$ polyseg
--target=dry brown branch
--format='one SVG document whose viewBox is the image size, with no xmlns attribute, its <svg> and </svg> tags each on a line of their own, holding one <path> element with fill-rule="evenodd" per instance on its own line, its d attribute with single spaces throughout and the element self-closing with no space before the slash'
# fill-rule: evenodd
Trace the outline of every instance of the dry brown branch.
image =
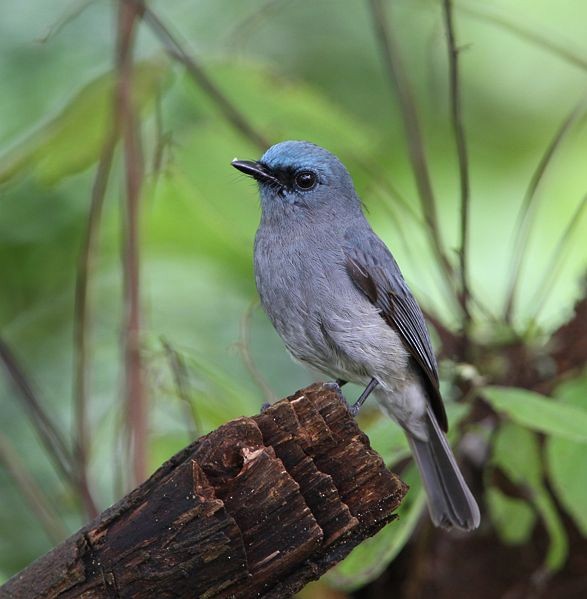
<svg viewBox="0 0 587 599">
<path fill-rule="evenodd" d="M 140 246 L 139 241 L 141 189 L 143 181 L 143 159 L 140 135 L 140 124 L 133 95 L 134 70 L 133 65 L 133 50 L 136 28 L 144 8 L 141 1 L 121 1 L 118 6 L 118 25 L 116 61 L 118 75 L 117 96 L 117 124 L 121 134 L 124 155 L 126 190 L 123 255 L 124 271 L 124 297 L 125 311 L 124 334 L 125 368 L 125 396 L 127 404 L 127 422 L 132 465 L 132 475 L 135 485 L 145 479 L 146 473 L 147 426 L 147 400 L 143 380 L 140 349 Z"/>
<path fill-rule="evenodd" d="M 144 6 L 143 19 L 155 36 L 159 39 L 166 51 L 171 57 L 184 65 L 189 75 L 194 81 L 212 100 L 215 106 L 232 126 L 238 132 L 246 138 L 263 153 L 271 144 L 267 138 L 254 127 L 244 115 L 210 78 L 194 56 L 190 54 L 179 40 L 164 23 L 150 6 Z"/>
<path fill-rule="evenodd" d="M 46 599 L 127 597 L 228 598 L 286 599 L 345 557 L 356 545 L 388 524 L 408 488 L 385 467 L 381 458 L 371 450 L 366 436 L 360 431 L 339 394 L 329 386 L 318 383 L 273 406 L 254 418 L 240 418 L 195 441 L 164 464 L 152 477 L 59 546 L 7 582 L 0 590 L 2 599 L 38 596 Z"/>
<path fill-rule="evenodd" d="M 408 78 L 400 58 L 398 45 L 388 24 L 386 14 L 381 0 L 368 0 L 372 16 L 373 25 L 387 74 L 398 100 L 405 131 L 409 156 L 421 204 L 423 216 L 430 234 L 432 248 L 438 264 L 445 276 L 444 281 L 453 292 L 453 268 L 445 252 L 437 215 L 436 202 L 434 194 L 423 140 L 420 127 L 415 101 Z"/>
<path fill-rule="evenodd" d="M 97 169 L 91 194 L 90 206 L 86 228 L 78 263 L 76 280 L 74 316 L 74 417 L 75 428 L 74 435 L 76 442 L 76 473 L 79 480 L 81 497 L 88 517 L 93 518 L 98 512 L 90 491 L 87 470 L 87 463 L 90 440 L 88 432 L 87 418 L 89 361 L 88 356 L 88 340 L 90 325 L 89 286 L 96 244 L 100 226 L 103 205 L 117 137 L 116 133 L 112 132 L 105 142 Z"/>
</svg>

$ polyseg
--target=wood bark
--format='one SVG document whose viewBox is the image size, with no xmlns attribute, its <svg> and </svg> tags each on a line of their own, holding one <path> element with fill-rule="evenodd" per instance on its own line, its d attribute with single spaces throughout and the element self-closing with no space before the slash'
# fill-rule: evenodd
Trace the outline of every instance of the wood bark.
<svg viewBox="0 0 587 599">
<path fill-rule="evenodd" d="M 234 420 L 189 445 L 160 467 L 149 479 L 57 547 L 11 579 L 0 589 L 0 598 L 103 598 L 118 597 L 287 598 L 345 557 L 355 546 L 390 522 L 408 487 L 395 475 L 388 471 L 348 412 L 346 405 L 333 386 L 316 384 L 276 403 L 258 416 Z"/>
</svg>

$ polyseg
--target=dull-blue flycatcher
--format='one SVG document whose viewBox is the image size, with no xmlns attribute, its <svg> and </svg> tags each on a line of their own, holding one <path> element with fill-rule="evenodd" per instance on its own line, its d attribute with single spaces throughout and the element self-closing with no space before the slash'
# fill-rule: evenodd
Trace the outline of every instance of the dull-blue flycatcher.
<svg viewBox="0 0 587 599">
<path fill-rule="evenodd" d="M 263 306 L 290 353 L 295 359 L 342 382 L 350 381 L 367 387 L 353 408 L 354 414 L 372 390 L 382 409 L 404 429 L 427 492 L 429 509 L 433 522 L 438 526 L 468 530 L 478 527 L 480 520 L 479 508 L 462 476 L 446 439 L 447 419 L 439 389 L 438 368 L 422 312 L 407 286 L 392 255 L 367 222 L 350 176 L 343 164 L 325 149 L 304 141 L 287 141 L 271 147 L 259 161 L 234 160 L 231 165 L 258 181 L 262 208 L 261 222 L 256 235 L 254 257 L 256 284 Z"/>
</svg>

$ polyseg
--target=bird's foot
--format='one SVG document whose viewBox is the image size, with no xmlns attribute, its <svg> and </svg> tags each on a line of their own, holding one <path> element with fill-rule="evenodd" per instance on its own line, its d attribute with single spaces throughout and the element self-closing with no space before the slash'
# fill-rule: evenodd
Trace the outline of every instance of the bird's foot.
<svg viewBox="0 0 587 599">
<path fill-rule="evenodd" d="M 349 404 L 342 393 L 341 388 L 347 381 L 340 379 L 336 379 L 335 381 L 324 383 L 325 387 L 334 391 L 345 403 L 352 417 L 356 417 L 358 414 L 362 406 L 372 392 L 379 384 L 377 380 L 373 378 L 353 405 Z"/>
<path fill-rule="evenodd" d="M 323 383 L 323 386 L 338 393 L 338 394 L 342 394 L 341 391 L 341 387 L 347 383 L 348 382 L 341 379 L 336 379 L 336 380 Z"/>
<path fill-rule="evenodd" d="M 347 383 L 347 381 L 342 379 L 336 379 L 335 381 L 331 381 L 324 383 L 325 387 L 333 391 L 338 395 L 341 400 L 345 405 L 353 417 L 354 417 L 358 414 L 360 407 L 359 401 L 355 402 L 355 404 L 351 404 L 347 401 L 342 392 L 341 387 Z"/>
<path fill-rule="evenodd" d="M 332 391 L 348 406 L 348 404 L 345 399 L 341 389 L 341 387 L 348 382 L 340 379 L 336 379 L 335 381 L 330 381 L 323 383 L 324 387 Z"/>
</svg>

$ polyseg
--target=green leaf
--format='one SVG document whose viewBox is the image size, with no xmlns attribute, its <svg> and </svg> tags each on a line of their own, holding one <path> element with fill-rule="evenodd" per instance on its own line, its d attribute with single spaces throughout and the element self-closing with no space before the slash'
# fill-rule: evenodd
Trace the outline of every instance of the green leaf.
<svg viewBox="0 0 587 599">
<path fill-rule="evenodd" d="M 82 88 L 64 107 L 58 115 L 39 127 L 20 142 L 0 156 L 0 184 L 11 180 L 30 169 L 39 181 L 47 185 L 54 184 L 66 176 L 82 171 L 97 161 L 113 124 L 112 111 L 115 99 L 116 77 L 112 71 L 98 77 Z M 137 110 L 143 110 L 154 97 L 157 92 L 164 88 L 169 80 L 169 67 L 167 61 L 158 59 L 137 63 L 134 72 L 134 97 Z"/>
<path fill-rule="evenodd" d="M 541 484 L 542 473 L 539 448 L 535 435 L 526 429 L 510 423 L 505 423 L 500 428 L 494 440 L 491 464 L 501 469 L 514 484 L 534 488 Z"/>
<path fill-rule="evenodd" d="M 485 497 L 492 521 L 501 540 L 507 544 L 523 544 L 528 540 L 533 529 L 536 519 L 536 512 L 524 501 L 506 496 L 498 489 L 494 487 L 488 487 Z"/>
<path fill-rule="evenodd" d="M 565 404 L 537 393 L 518 388 L 498 387 L 485 387 L 482 392 L 483 396 L 492 406 L 496 410 L 505 414 L 515 422 L 538 432 L 559 436 L 574 441 L 587 443 L 587 410 Z"/>
<path fill-rule="evenodd" d="M 411 536 L 426 506 L 426 495 L 415 466 L 411 465 L 401 477 L 410 487 L 409 492 L 398 510 L 399 521 L 393 521 L 372 538 L 365 541 L 358 547 L 332 572 L 328 575 L 328 579 L 336 586 L 349 590 L 357 588 L 378 577 L 403 548 Z M 381 455 L 388 466 L 411 455 L 404 431 L 384 415 L 377 419 L 368 423 L 364 429 L 374 449 Z M 457 431 L 457 423 L 468 414 L 469 406 L 461 404 L 448 403 L 447 408 L 452 431 Z"/>
<path fill-rule="evenodd" d="M 375 420 L 370 422 L 362 428 L 369 438 L 372 448 L 381 456 L 388 467 L 409 456 L 410 452 L 406 436 L 401 427 L 382 414 Z"/>
<path fill-rule="evenodd" d="M 402 475 L 402 479 L 410 485 L 410 490 L 398 510 L 399 519 L 390 523 L 374 536 L 355 548 L 348 557 L 327 575 L 327 580 L 333 585 L 348 591 L 360 587 L 379 576 L 403 548 L 408 541 L 426 506 L 426 496 L 415 467 L 413 465 Z"/>
<path fill-rule="evenodd" d="M 584 444 L 571 441 L 558 437 L 550 437 L 546 445 L 547 468 L 549 479 L 563 507 L 573 518 L 576 524 L 584 536 L 587 536 L 587 512 L 584 508 L 587 504 L 587 462 L 585 458 L 586 449 Z M 556 394 L 564 405 L 587 410 L 587 376 L 565 383 L 564 387 L 557 390 Z"/>
<path fill-rule="evenodd" d="M 568 542 L 564 528 L 557 511 L 556 506 L 542 482 L 542 473 L 540 449 L 536 436 L 526 429 L 510 423 L 505 423 L 499 430 L 494 442 L 491 464 L 502 469 L 512 482 L 525 488 L 529 493 L 532 503 L 539 514 L 546 528 L 549 539 L 549 545 L 545 561 L 545 565 L 549 570 L 556 571 L 564 565 L 568 555 Z M 517 522 L 514 527 L 518 527 Z"/>
<path fill-rule="evenodd" d="M 569 547 L 566 532 L 557 510 L 557 507 L 544 487 L 535 493 L 534 503 L 546 528 L 549 539 L 549 545 L 545 561 L 546 567 L 552 571 L 556 571 L 560 569 L 564 566 L 568 556 Z"/>
</svg>

